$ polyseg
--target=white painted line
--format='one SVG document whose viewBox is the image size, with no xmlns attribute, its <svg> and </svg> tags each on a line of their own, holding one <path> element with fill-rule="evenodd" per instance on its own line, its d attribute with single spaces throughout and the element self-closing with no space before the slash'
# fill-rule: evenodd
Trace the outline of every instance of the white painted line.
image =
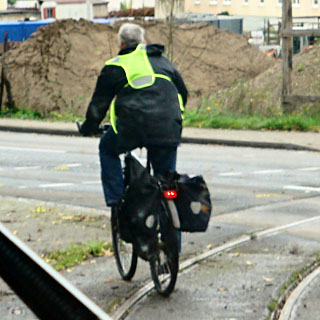
<svg viewBox="0 0 320 320">
<path fill-rule="evenodd" d="M 31 166 L 27 167 L 16 167 L 13 169 L 18 171 L 21 170 L 28 170 L 39 169 L 42 167 L 38 166 Z"/>
<path fill-rule="evenodd" d="M 320 276 L 320 268 L 317 268 L 311 273 L 303 280 L 301 282 L 294 290 L 290 295 L 285 304 L 282 310 L 280 315 L 279 320 L 288 320 L 296 318 L 295 316 L 297 307 L 297 302 L 298 300 L 305 290 L 312 282 L 316 277 Z"/>
<path fill-rule="evenodd" d="M 51 184 L 42 184 L 38 186 L 42 188 L 46 188 L 63 187 L 75 185 L 72 183 L 53 183 Z"/>
<path fill-rule="evenodd" d="M 71 167 L 79 167 L 83 165 L 80 163 L 74 163 L 72 164 L 67 164 L 64 166 Z"/>
<path fill-rule="evenodd" d="M 101 184 L 101 181 L 99 180 L 97 181 L 85 181 L 81 183 L 85 185 L 96 184 Z"/>
<path fill-rule="evenodd" d="M 316 171 L 320 170 L 320 167 L 309 167 L 305 168 L 298 168 L 299 171 Z"/>
<path fill-rule="evenodd" d="M 223 172 L 225 173 L 220 173 L 219 176 L 238 176 L 242 175 L 242 172 Z"/>
<path fill-rule="evenodd" d="M 283 186 L 283 189 L 292 190 L 302 191 L 309 192 L 320 192 L 320 186 L 319 188 L 317 187 L 300 186 L 289 185 L 285 186 Z"/>
<path fill-rule="evenodd" d="M 280 173 L 284 171 L 285 170 L 278 169 L 274 169 L 272 170 L 262 170 L 254 171 L 253 174 L 267 174 Z"/>
<path fill-rule="evenodd" d="M 0 150 L 5 150 L 22 151 L 27 151 L 43 153 L 45 152 L 48 153 L 66 153 L 66 151 L 58 150 L 41 149 L 31 148 L 12 147 L 8 147 L 0 146 Z"/>
</svg>

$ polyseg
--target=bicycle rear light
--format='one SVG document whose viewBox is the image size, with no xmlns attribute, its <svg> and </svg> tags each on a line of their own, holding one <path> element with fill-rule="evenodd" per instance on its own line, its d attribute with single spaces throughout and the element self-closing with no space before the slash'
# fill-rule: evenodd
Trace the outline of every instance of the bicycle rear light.
<svg viewBox="0 0 320 320">
<path fill-rule="evenodd" d="M 178 195 L 176 191 L 174 190 L 168 190 L 164 192 L 164 197 L 167 199 L 176 199 Z"/>
</svg>

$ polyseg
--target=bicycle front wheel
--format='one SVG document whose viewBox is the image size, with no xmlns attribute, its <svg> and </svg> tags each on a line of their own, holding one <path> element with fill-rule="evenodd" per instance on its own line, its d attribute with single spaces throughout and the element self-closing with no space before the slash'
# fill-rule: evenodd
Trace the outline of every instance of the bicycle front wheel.
<svg viewBox="0 0 320 320">
<path fill-rule="evenodd" d="M 135 273 L 137 265 L 137 260 L 138 258 L 133 246 L 131 243 L 128 243 L 121 239 L 120 234 L 119 226 L 119 222 L 117 214 L 117 209 L 113 208 L 112 211 L 111 222 L 112 236 L 112 240 L 115 258 L 117 267 L 120 274 L 123 279 L 128 281 L 131 280 Z"/>
</svg>

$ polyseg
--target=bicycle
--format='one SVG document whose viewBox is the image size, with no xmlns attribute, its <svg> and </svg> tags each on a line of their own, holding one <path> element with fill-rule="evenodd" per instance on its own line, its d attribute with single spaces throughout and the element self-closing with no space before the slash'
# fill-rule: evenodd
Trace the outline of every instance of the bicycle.
<svg viewBox="0 0 320 320">
<path fill-rule="evenodd" d="M 168 204 L 177 196 L 176 190 L 171 190 L 163 181 L 158 180 L 160 199 L 159 205 L 149 214 L 145 220 L 146 227 L 150 229 L 156 230 L 156 238 L 151 245 L 151 249 L 146 256 L 144 252 L 138 254 L 139 249 L 133 244 L 124 241 L 121 236 L 119 227 L 120 223 L 118 214 L 120 209 L 113 207 L 111 218 L 112 238 L 116 262 L 119 273 L 124 280 L 131 280 L 135 273 L 139 256 L 146 260 L 148 260 L 152 279 L 156 289 L 159 294 L 166 297 L 169 296 L 174 289 L 179 269 L 179 260 L 178 239 L 177 232 L 173 224 L 171 212 Z M 124 180 L 126 189 L 128 186 L 128 181 L 130 181 L 130 172 L 126 166 L 124 169 L 125 175 Z M 130 151 L 125 154 L 125 163 L 127 163 L 133 155 Z M 147 169 L 149 173 L 151 169 L 149 157 L 147 156 Z"/>
<path fill-rule="evenodd" d="M 136 271 L 138 260 L 138 256 L 149 262 L 151 276 L 157 292 L 164 297 L 168 297 L 174 289 L 176 282 L 179 269 L 179 256 L 178 233 L 175 227 L 176 222 L 172 219 L 177 217 L 177 213 L 173 201 L 177 196 L 177 190 L 170 188 L 164 180 L 157 179 L 157 185 L 160 197 L 157 206 L 153 208 L 154 212 L 149 212 L 145 220 L 145 227 L 154 231 L 155 235 L 149 250 L 147 253 L 139 247 L 135 241 L 131 242 L 126 241 L 125 237 L 121 233 L 119 212 L 125 203 L 124 195 L 117 206 L 111 208 L 111 221 L 112 241 L 117 268 L 122 279 L 128 281 L 132 279 Z M 132 175 L 127 164 L 133 158 L 137 160 L 131 152 L 126 152 L 124 159 L 125 163 L 124 170 L 124 177 L 125 191 L 129 188 Z M 148 152 L 146 168 L 149 174 L 151 173 L 151 163 Z M 99 134 L 108 130 L 109 126 L 105 125 L 99 128 Z M 77 121 L 78 129 L 80 133 L 80 125 Z"/>
</svg>

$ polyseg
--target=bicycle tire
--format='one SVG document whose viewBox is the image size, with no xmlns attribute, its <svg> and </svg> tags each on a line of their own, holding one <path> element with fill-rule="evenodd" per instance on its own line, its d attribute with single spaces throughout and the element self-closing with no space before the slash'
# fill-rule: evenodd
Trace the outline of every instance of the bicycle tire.
<svg viewBox="0 0 320 320">
<path fill-rule="evenodd" d="M 117 268 L 123 280 L 130 281 L 134 275 L 136 271 L 137 264 L 138 258 L 136 253 L 132 244 L 126 242 L 120 238 L 119 225 L 118 221 L 117 210 L 112 209 L 111 219 L 112 241 Z"/>
<path fill-rule="evenodd" d="M 174 228 L 172 224 L 171 217 L 169 217 L 167 207 L 163 204 L 162 206 L 163 210 L 160 214 L 160 232 L 158 238 L 158 248 L 157 253 L 153 255 L 149 262 L 152 279 L 154 283 L 156 289 L 159 294 L 164 297 L 167 297 L 171 294 L 175 287 L 177 276 L 179 269 L 179 262 L 178 241 L 177 232 Z"/>
</svg>

